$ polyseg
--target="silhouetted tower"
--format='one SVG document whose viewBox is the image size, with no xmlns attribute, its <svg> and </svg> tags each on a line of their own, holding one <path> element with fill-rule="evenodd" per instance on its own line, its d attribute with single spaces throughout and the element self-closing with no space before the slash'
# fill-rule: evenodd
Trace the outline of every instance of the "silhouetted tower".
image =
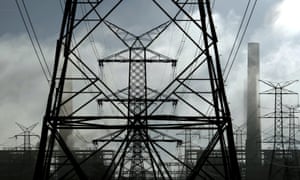
<svg viewBox="0 0 300 180">
<path fill-rule="evenodd" d="M 235 140 L 236 148 L 241 154 L 244 150 L 245 152 L 245 145 L 246 133 L 246 129 L 244 124 L 239 126 L 234 126 L 234 132 Z"/>
<path fill-rule="evenodd" d="M 299 118 L 295 114 L 300 112 L 296 109 L 299 107 L 295 106 L 287 106 L 288 112 L 289 121 L 288 124 L 288 130 L 289 134 L 288 139 L 288 146 L 287 150 L 289 151 L 293 151 L 296 150 L 296 128 L 297 130 L 296 124 L 296 120 Z"/>
<path fill-rule="evenodd" d="M 288 145 L 286 153 L 287 153 L 287 156 L 285 160 L 285 179 L 289 180 L 298 179 L 300 178 L 300 172 L 296 169 L 293 167 L 297 167 L 299 166 L 299 162 L 296 144 L 296 130 L 298 129 L 296 125 L 296 121 L 298 118 L 295 113 L 299 113 L 298 106 L 286 106 L 288 110 L 288 119 L 289 117 L 288 124 Z"/>
<path fill-rule="evenodd" d="M 192 156 L 192 132 L 189 128 L 188 130 L 185 130 L 184 134 L 185 138 L 184 147 L 184 159 L 185 163 L 191 166 L 192 166 L 194 162 L 193 163 Z M 187 175 L 189 171 L 186 167 L 185 171 Z"/>
<path fill-rule="evenodd" d="M 146 84 L 147 82 L 146 63 L 171 63 L 174 67 L 177 61 L 149 49 L 148 48 L 159 35 L 170 25 L 170 20 L 138 36 L 135 35 L 108 21 L 103 21 L 106 25 L 122 42 L 127 48 L 127 49 L 99 60 L 99 65 L 102 66 L 106 63 L 129 63 L 129 86 L 122 91 L 129 95 L 125 101 L 128 105 L 128 116 L 137 117 L 128 120 L 128 126 L 141 126 L 139 125 L 147 126 L 147 120 L 139 117 L 146 117 L 146 111 L 143 111 L 146 107 L 149 95 L 147 95 L 147 91 L 154 91 L 148 88 Z M 129 176 L 132 179 L 144 179 L 146 171 L 144 167 L 145 159 L 144 154 L 146 147 L 142 142 L 143 140 L 143 135 L 141 130 L 136 128 L 133 132 L 132 138 L 133 142 L 129 148 L 131 152 Z M 105 99 L 98 99 L 98 103 L 102 104 Z M 143 129 L 143 133 L 147 133 L 147 129 Z M 152 59 L 148 58 L 151 56 Z"/>
<path fill-rule="evenodd" d="M 281 167 L 284 167 L 279 165 L 281 164 L 282 166 L 285 162 L 286 156 L 286 152 L 284 132 L 284 121 L 288 119 L 287 113 L 283 111 L 283 95 L 294 95 L 298 94 L 294 92 L 287 89 L 285 88 L 288 86 L 294 83 L 296 81 L 290 81 L 282 83 L 274 83 L 267 81 L 260 81 L 270 87 L 272 88 L 270 89 L 265 91 L 260 94 L 270 95 L 274 95 L 275 99 L 274 100 L 274 112 L 268 114 L 263 117 L 266 118 L 270 118 L 274 119 L 274 133 L 271 142 L 273 144 L 273 148 L 272 152 L 270 165 L 269 169 L 268 178 L 270 180 L 276 176 L 284 176 L 283 172 L 284 168 Z"/>
<path fill-rule="evenodd" d="M 184 149 L 184 163 L 190 166 L 193 166 L 195 163 L 195 153 L 197 153 L 198 152 L 194 150 L 197 148 L 193 145 L 193 140 L 195 143 L 195 138 L 199 139 L 201 138 L 203 139 L 199 133 L 194 132 L 193 133 L 191 129 L 186 129 L 185 131 L 177 134 L 175 135 L 183 135 L 184 137 L 183 145 Z M 190 173 L 190 169 L 186 167 L 180 170 L 180 171 L 183 177 Z"/>
<path fill-rule="evenodd" d="M 40 147 L 34 176 L 34 180 L 50 179 L 55 176 L 61 179 L 88 179 L 92 178 L 85 165 L 97 152 L 111 148 L 115 148 L 115 153 L 106 166 L 98 170 L 103 172 L 96 179 L 174 179 L 178 177 L 168 164 L 178 164 L 189 171 L 185 179 L 214 179 L 239 180 L 240 176 L 233 136 L 231 117 L 225 92 L 217 45 L 217 38 L 212 17 L 209 1 L 197 0 L 160 1 L 156 0 L 143 1 L 139 0 L 132 1 L 120 0 L 113 1 L 107 0 L 91 0 L 87 1 L 67 0 L 65 7 L 61 30 L 57 45 L 52 79 L 47 106 L 43 122 Z M 98 149 L 85 159 L 76 158 L 60 133 L 64 129 L 90 130 L 97 136 L 101 133 L 101 138 L 95 137 L 94 142 L 98 143 Z M 201 135 L 209 132 L 213 135 L 207 140 L 198 145 L 198 151 L 195 164 L 187 164 L 176 157 L 176 143 L 182 141 L 173 137 L 177 133 L 187 130 L 201 131 Z M 117 68 L 108 78 L 107 82 L 97 74 L 92 60 L 91 53 L 87 53 L 87 46 L 91 43 L 95 45 L 95 41 L 105 46 L 109 40 L 113 47 L 104 50 L 99 61 L 101 67 L 104 63 L 115 62 L 118 66 L 127 62 L 128 66 Z M 167 44 L 174 49 L 178 47 L 178 40 L 169 36 L 171 29 L 176 29 L 176 33 L 186 37 L 185 55 L 177 59 L 165 55 L 166 51 L 161 46 Z M 180 70 L 171 81 L 166 81 L 161 68 L 161 63 L 169 63 L 173 64 L 180 62 Z M 67 159 L 56 167 L 52 167 L 53 157 L 53 151 L 58 147 Z M 131 25 L 142 21 L 148 26 L 154 24 L 149 31 L 140 30 L 142 35 L 137 36 L 125 29 L 133 27 L 137 30 L 142 27 Z M 60 113 L 64 105 L 70 102 L 73 106 L 71 111 L 64 114 Z M 136 7 L 140 9 L 131 16 L 123 11 L 127 8 Z M 73 90 L 66 92 L 64 87 L 68 81 L 73 81 Z M 150 19 L 144 15 L 153 8 L 155 18 Z M 189 22 L 193 32 L 186 31 L 182 22 Z M 98 104 L 102 106 L 103 110 L 100 115 L 95 109 Z M 179 110 L 176 114 L 171 110 L 175 102 Z M 110 80 L 113 76 L 118 80 L 115 87 Z M 150 64 L 160 64 L 151 69 Z M 95 40 L 89 39 L 93 33 Z M 162 85 L 154 82 L 163 81 Z M 110 52 L 118 52 L 109 56 Z M 117 24 L 132 24 L 122 26 Z M 208 114 L 208 109 L 213 109 Z"/>
<path fill-rule="evenodd" d="M 16 123 L 17 125 L 23 132 L 14 136 L 15 138 L 22 137 L 24 141 L 22 145 L 23 145 L 23 150 L 25 151 L 32 150 L 31 137 L 35 137 L 39 138 L 39 136 L 33 133 L 32 134 L 32 130 L 39 124 L 37 123 L 36 123 L 28 127 L 25 127 L 25 126 L 18 123 Z"/>
</svg>

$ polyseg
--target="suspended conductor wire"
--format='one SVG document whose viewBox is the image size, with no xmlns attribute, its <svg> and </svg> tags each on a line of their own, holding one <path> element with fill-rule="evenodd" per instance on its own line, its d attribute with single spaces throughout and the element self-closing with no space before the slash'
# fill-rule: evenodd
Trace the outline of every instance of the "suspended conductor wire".
<svg viewBox="0 0 300 180">
<path fill-rule="evenodd" d="M 47 62 L 44 54 L 39 41 L 38 37 L 32 22 L 31 18 L 27 9 L 27 7 L 24 1 L 25 0 L 22 0 L 22 4 L 23 4 L 26 15 L 29 23 L 32 30 L 32 32 L 36 41 L 36 43 L 40 52 L 41 56 L 42 56 L 42 60 L 43 60 L 46 67 L 46 69 L 48 73 L 49 77 L 51 77 L 51 72 L 49 66 Z"/>
<path fill-rule="evenodd" d="M 88 37 L 89 40 L 92 47 L 93 52 L 96 58 L 99 59 L 100 59 L 100 54 L 96 46 L 95 39 L 93 33 L 91 33 Z M 92 28 L 91 27 L 90 23 L 88 21 L 84 23 L 86 24 L 85 25 L 88 33 L 89 32 L 90 32 Z M 83 14 L 86 14 L 87 12 L 87 10 L 85 6 L 83 8 L 81 5 L 81 10 Z"/>
<path fill-rule="evenodd" d="M 35 39 L 39 49 L 41 55 L 45 65 L 48 73 L 49 75 L 50 76 L 51 76 L 51 72 L 46 60 L 45 56 L 41 47 L 40 43 L 38 39 L 37 34 L 35 30 L 29 14 L 25 3 L 24 0 L 22 0 L 22 3 L 24 7 L 25 12 L 29 22 L 31 28 Z"/>
<path fill-rule="evenodd" d="M 48 66 L 46 61 L 44 55 L 37 37 L 31 21 L 30 18 L 29 14 L 25 5 L 24 1 L 22 0 L 24 8 L 25 8 L 26 14 L 28 19 L 30 23 L 31 28 L 33 32 L 35 40 L 38 46 L 39 50 L 41 54 L 46 67 L 46 69 L 44 66 L 42 62 L 42 60 L 38 52 L 38 50 L 34 42 L 34 40 L 30 32 L 30 30 L 26 22 L 25 16 L 24 15 L 22 11 L 19 3 L 18 0 L 15 0 L 18 10 L 24 25 L 29 38 L 33 48 L 36 56 L 42 69 L 42 71 L 48 83 L 50 82 L 50 78 L 49 78 L 51 75 L 50 71 L 49 66 Z"/>
<path fill-rule="evenodd" d="M 251 10 L 250 14 L 246 23 L 246 25 L 241 37 L 241 38 L 236 51 L 234 55 L 233 59 L 230 65 L 227 75 L 225 75 L 224 81 L 226 82 L 232 69 L 233 65 L 235 61 L 240 48 L 241 44 L 242 43 L 248 28 L 249 24 L 254 12 L 257 2 L 257 0 L 255 0 Z"/>
<path fill-rule="evenodd" d="M 88 37 L 90 43 L 92 48 L 92 50 L 97 60 L 101 59 L 100 58 L 100 54 L 97 48 L 95 38 L 93 34 L 93 33 L 92 31 Z M 99 75 L 101 79 L 101 80 L 105 81 L 106 79 L 105 75 L 104 71 L 103 73 L 104 69 L 105 68 L 101 67 L 99 69 Z M 90 23 L 87 21 L 86 20 L 85 25 L 87 32 L 88 33 L 90 32 L 92 28 Z M 85 6 L 81 6 L 81 10 L 83 15 L 87 13 L 87 10 Z"/>
<path fill-rule="evenodd" d="M 60 7 L 62 11 L 63 14 L 64 8 L 63 7 L 62 0 L 59 0 Z M 65 2 L 65 1 L 64 0 L 64 2 Z"/>
<path fill-rule="evenodd" d="M 211 3 L 212 9 L 215 7 L 216 1 L 217 0 L 213 0 Z"/>
<path fill-rule="evenodd" d="M 185 45 L 186 39 L 187 38 L 183 33 L 182 35 L 179 47 L 175 56 L 175 60 L 176 59 L 180 58 L 181 55 Z M 184 29 L 187 33 L 189 31 L 191 23 L 190 21 L 186 21 L 184 25 Z M 190 6 L 188 10 L 192 14 L 194 10 L 193 6 Z"/>
<path fill-rule="evenodd" d="M 30 32 L 30 30 L 26 22 L 26 20 L 23 13 L 19 3 L 18 0 L 15 0 L 17 7 L 24 25 L 28 35 L 31 43 L 33 47 L 35 54 L 38 60 L 45 78 L 46 78 L 48 85 L 50 85 L 50 80 L 51 74 L 50 69 L 48 65 L 45 57 L 38 39 L 37 36 L 37 34 L 35 30 L 27 9 L 25 2 L 22 0 L 22 5 L 23 3 L 24 8 L 28 21 L 29 21 L 32 32 L 33 32 L 36 43 L 38 46 L 38 49 L 35 45 L 34 40 Z M 64 105 L 62 110 L 64 114 L 68 114 L 67 113 L 65 106 Z M 39 49 L 42 59 L 41 58 L 38 52 L 38 50 Z M 46 69 L 44 66 L 42 62 L 43 59 Z"/>
<path fill-rule="evenodd" d="M 246 17 L 250 4 L 251 0 L 248 0 L 248 2 L 246 8 L 245 8 L 241 23 L 240 23 L 237 33 L 235 37 L 234 42 L 232 46 L 231 50 L 227 59 L 227 61 L 224 68 L 223 73 L 224 74 L 227 68 L 227 66 L 228 66 L 234 50 L 238 39 L 244 23 Z"/>
</svg>

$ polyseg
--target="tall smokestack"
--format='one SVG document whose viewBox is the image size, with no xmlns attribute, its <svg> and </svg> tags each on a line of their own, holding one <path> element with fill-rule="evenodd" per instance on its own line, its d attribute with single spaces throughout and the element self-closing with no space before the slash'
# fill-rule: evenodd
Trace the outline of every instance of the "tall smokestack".
<svg viewBox="0 0 300 180">
<path fill-rule="evenodd" d="M 259 90 L 259 43 L 248 43 L 248 76 L 247 99 L 247 128 L 246 151 L 246 179 L 249 180 L 257 179 L 259 171 L 261 168 L 261 135 L 260 112 L 259 108 L 260 100 L 258 92 Z"/>
</svg>

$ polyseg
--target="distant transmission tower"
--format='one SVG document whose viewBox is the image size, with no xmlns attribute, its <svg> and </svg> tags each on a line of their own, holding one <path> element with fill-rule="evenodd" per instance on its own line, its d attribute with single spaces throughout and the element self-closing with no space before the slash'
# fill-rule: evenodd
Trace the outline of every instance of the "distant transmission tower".
<svg viewBox="0 0 300 180">
<path fill-rule="evenodd" d="M 156 91 L 146 86 L 147 80 L 147 76 L 146 71 L 147 63 L 170 63 L 174 66 L 176 64 L 176 60 L 165 56 L 149 49 L 148 48 L 153 42 L 169 25 L 172 21 L 168 21 L 139 36 L 137 36 L 108 21 L 103 21 L 106 25 L 122 42 L 127 48 L 126 50 L 122 51 L 99 60 L 100 67 L 105 63 L 129 63 L 129 87 L 125 88 L 121 91 L 114 93 L 120 98 L 121 102 L 128 104 L 129 114 L 140 117 L 146 117 L 146 111 L 143 111 L 149 102 L 154 101 L 150 98 L 152 93 L 158 95 Z M 129 148 L 131 153 L 130 158 L 131 166 L 130 164 L 129 175 L 132 179 L 144 179 L 146 176 L 146 170 L 144 166 L 144 162 L 146 159 L 144 156 L 146 148 L 143 142 L 143 132 L 138 128 L 134 128 L 132 138 L 133 143 Z M 139 126 L 141 125 L 147 127 L 147 118 L 133 118 L 128 121 L 128 126 Z M 125 93 L 128 95 L 125 99 L 121 100 L 122 97 L 118 96 L 119 92 Z M 102 105 L 105 101 L 113 99 L 102 98 L 97 101 Z M 176 99 L 170 100 L 176 104 Z M 169 100 L 165 99 L 162 101 L 167 102 Z M 143 131 L 148 131 L 147 128 Z M 113 100 L 117 102 L 119 100 Z"/>
<path fill-rule="evenodd" d="M 299 118 L 295 115 L 299 113 L 300 113 L 299 109 L 298 111 L 299 105 L 296 106 L 286 106 L 288 110 L 289 121 L 288 122 L 288 143 L 287 152 L 287 157 L 285 160 L 285 178 L 289 180 L 298 179 L 300 178 L 300 173 L 296 167 L 299 167 L 299 157 L 297 152 L 297 148 L 296 143 L 297 145 L 296 138 L 296 130 L 298 130 L 298 128 L 296 124 L 296 120 Z"/>
<path fill-rule="evenodd" d="M 18 123 L 16 123 L 16 124 L 23 132 L 13 136 L 17 139 L 18 137 L 22 137 L 24 141 L 22 145 L 23 145 L 23 150 L 25 151 L 32 150 L 31 138 L 34 137 L 39 138 L 39 135 L 32 133 L 32 130 L 39 124 L 37 123 L 36 123 L 28 127 L 25 127 L 25 126 Z"/>
<path fill-rule="evenodd" d="M 288 146 L 287 150 L 291 152 L 293 152 L 296 148 L 296 131 L 298 128 L 296 124 L 296 120 L 299 118 L 295 115 L 299 113 L 300 113 L 299 109 L 298 111 L 299 106 L 286 106 L 288 110 L 288 115 L 289 119 L 288 124 Z"/>
<path fill-rule="evenodd" d="M 284 112 L 283 105 L 283 95 L 296 95 L 298 94 L 285 88 L 292 84 L 296 82 L 297 81 L 290 81 L 282 83 L 274 83 L 267 81 L 261 81 L 261 82 L 272 88 L 261 93 L 261 94 L 270 95 L 274 95 L 275 98 L 274 103 L 274 112 L 268 114 L 263 117 L 266 118 L 270 118 L 274 119 L 274 132 L 273 137 L 270 142 L 271 143 L 273 144 L 273 148 L 271 156 L 271 160 L 269 168 L 268 179 L 270 180 L 274 178 L 276 176 L 284 176 L 283 171 L 284 170 L 283 166 L 287 157 L 287 148 L 285 147 L 286 141 L 285 142 L 284 127 L 284 121 L 289 119 L 288 113 Z"/>
<path fill-rule="evenodd" d="M 52 79 L 47 106 L 43 122 L 41 139 L 34 177 L 35 180 L 57 179 L 102 179 L 178 179 L 180 169 L 187 169 L 187 175 L 183 178 L 188 180 L 201 179 L 215 179 L 238 180 L 240 176 L 233 135 L 231 117 L 225 92 L 217 45 L 217 38 L 215 30 L 209 1 L 199 0 L 135 0 L 131 1 L 123 0 L 66 0 L 60 35 L 57 44 Z M 72 129 L 89 131 L 93 136 L 98 149 L 85 158 L 76 155 L 63 135 L 64 129 Z M 176 144 L 185 141 L 175 136 L 179 133 L 184 131 L 206 135 L 211 132 L 211 136 L 195 146 L 198 150 L 195 163 L 187 163 L 178 158 L 176 152 Z M 103 172 L 94 178 L 85 165 L 94 159 L 97 153 L 109 149 L 115 150 L 110 160 L 98 172 Z M 173 67 L 179 66 L 178 71 L 173 79 L 168 81 L 165 75 L 169 64 Z M 60 150 L 67 159 L 53 165 L 55 159 L 53 155 L 55 150 Z M 62 114 L 64 105 L 72 102 L 72 111 Z M 133 15 L 123 13 L 128 8 L 137 8 Z M 181 46 L 177 37 L 185 36 L 185 47 Z M 72 80 L 72 90 L 66 90 L 65 85 Z M 95 52 L 99 46 L 103 47 L 98 59 Z M 177 47 L 181 48 L 182 56 L 175 57 Z M 167 56 L 166 46 L 170 46 L 172 54 Z M 100 76 L 97 72 L 97 61 L 100 66 Z M 190 31 L 185 28 L 185 22 L 189 23 Z M 150 18 L 145 16 L 149 11 L 153 12 Z M 101 112 L 97 112 L 97 106 L 101 106 Z M 177 111 L 175 115 L 173 109 L 176 104 Z M 132 34 L 132 29 L 140 32 Z M 189 143 L 196 143 L 190 138 Z M 108 68 L 110 73 L 105 72 Z M 142 21 L 142 25 L 137 24 Z"/>
</svg>

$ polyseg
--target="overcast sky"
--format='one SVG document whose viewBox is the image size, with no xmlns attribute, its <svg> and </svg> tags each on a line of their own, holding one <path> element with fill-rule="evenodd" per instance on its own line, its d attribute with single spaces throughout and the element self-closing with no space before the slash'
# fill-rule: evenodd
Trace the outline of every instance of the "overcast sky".
<svg viewBox="0 0 300 180">
<path fill-rule="evenodd" d="M 300 1 L 296 0 L 263 0 L 258 1 L 245 38 L 238 55 L 226 85 L 227 94 L 235 124 L 240 125 L 245 121 L 244 115 L 245 111 L 243 107 L 245 103 L 246 78 L 247 46 L 247 42 L 256 42 L 260 43 L 261 59 L 261 79 L 275 81 L 283 81 L 299 79 L 300 71 L 300 25 L 299 21 L 300 17 Z M 47 99 L 48 89 L 48 85 L 43 75 L 23 24 L 15 3 L 13 0 L 2 0 L 0 3 L 0 20 L 1 24 L 0 33 L 0 82 L 1 86 L 0 93 L 0 144 L 11 144 L 15 142 L 9 138 L 21 132 L 16 126 L 15 121 L 25 125 L 30 125 L 37 122 L 41 122 Z M 47 60 L 50 64 L 53 60 L 55 44 L 60 28 L 60 24 L 62 13 L 59 0 L 44 1 L 36 0 L 27 0 L 26 3 L 34 26 L 40 41 Z M 218 33 L 222 64 L 226 61 L 245 8 L 248 0 L 216 0 L 214 10 L 215 23 Z M 299 92 L 300 84 L 291 85 L 292 90 Z M 40 125 L 33 131 L 38 134 L 40 133 Z M 260 89 L 267 89 L 262 84 Z M 140 9 L 137 7 L 131 7 L 131 9 Z M 273 107 L 269 107 L 270 112 Z"/>
</svg>

